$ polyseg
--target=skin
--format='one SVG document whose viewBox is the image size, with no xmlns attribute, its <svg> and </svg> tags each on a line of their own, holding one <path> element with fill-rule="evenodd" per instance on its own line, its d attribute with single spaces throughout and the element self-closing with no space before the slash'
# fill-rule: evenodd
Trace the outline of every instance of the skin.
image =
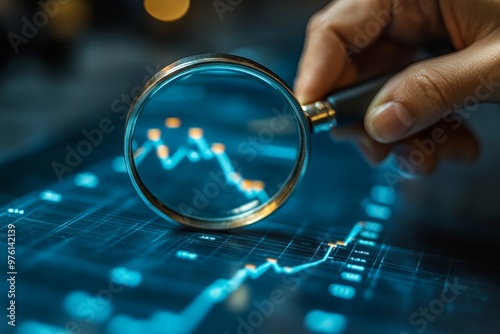
<svg viewBox="0 0 500 334">
<path fill-rule="evenodd" d="M 480 150 L 477 141 L 466 125 L 454 126 L 444 116 L 476 97 L 481 102 L 500 102 L 500 0 L 339 0 L 333 2 L 312 17 L 308 25 L 306 40 L 295 83 L 295 93 L 301 103 L 306 104 L 325 98 L 331 92 L 374 74 L 386 72 L 413 59 L 415 50 L 425 44 L 450 41 L 456 51 L 445 55 L 416 63 L 400 72 L 387 82 L 372 101 L 365 115 L 364 123 L 333 131 L 333 136 L 338 140 L 354 140 L 369 161 L 375 164 L 383 160 L 391 151 L 407 159 L 413 150 L 419 149 L 415 142 L 432 137 L 433 128 L 445 130 L 446 140 L 442 143 L 437 143 L 434 153 L 426 155 L 424 163 L 414 167 L 416 173 L 430 173 L 441 159 L 462 160 L 473 160 Z M 489 92 L 484 85 L 485 80 L 490 82 Z"/>
</svg>

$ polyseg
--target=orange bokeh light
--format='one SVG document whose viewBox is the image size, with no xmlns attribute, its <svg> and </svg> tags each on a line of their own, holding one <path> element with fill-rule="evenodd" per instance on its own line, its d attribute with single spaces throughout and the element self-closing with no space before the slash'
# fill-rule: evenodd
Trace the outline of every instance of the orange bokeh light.
<svg viewBox="0 0 500 334">
<path fill-rule="evenodd" d="M 225 145 L 220 143 L 214 143 L 213 145 L 212 143 L 211 150 L 216 154 L 221 154 L 225 152 Z"/>
<path fill-rule="evenodd" d="M 188 132 L 189 137 L 191 137 L 193 139 L 201 139 L 203 136 L 203 130 L 200 128 L 190 128 Z"/>
<path fill-rule="evenodd" d="M 174 21 L 179 19 L 183 17 L 188 11 L 190 4 L 190 0 L 144 0 L 144 6 L 147 12 L 153 17 L 161 21 Z"/>
<path fill-rule="evenodd" d="M 147 133 L 147 136 L 149 140 L 156 141 L 160 139 L 161 135 L 161 131 L 158 129 L 149 129 Z"/>
<path fill-rule="evenodd" d="M 181 122 L 180 118 L 170 117 L 165 119 L 165 126 L 168 128 L 178 128 L 181 126 Z"/>
<path fill-rule="evenodd" d="M 168 158 L 169 154 L 169 148 L 167 146 L 163 145 L 159 145 L 157 149 L 157 156 L 162 159 L 164 159 Z"/>
</svg>

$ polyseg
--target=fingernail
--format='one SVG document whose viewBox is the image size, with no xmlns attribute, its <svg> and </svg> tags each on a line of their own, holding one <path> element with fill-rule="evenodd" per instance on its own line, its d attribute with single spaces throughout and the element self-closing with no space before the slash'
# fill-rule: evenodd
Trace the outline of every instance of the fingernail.
<svg viewBox="0 0 500 334">
<path fill-rule="evenodd" d="M 413 127 L 415 120 L 404 106 L 397 102 L 389 102 L 369 111 L 367 117 L 368 132 L 377 140 L 383 143 L 393 142 L 403 138 L 410 130 Z"/>
</svg>

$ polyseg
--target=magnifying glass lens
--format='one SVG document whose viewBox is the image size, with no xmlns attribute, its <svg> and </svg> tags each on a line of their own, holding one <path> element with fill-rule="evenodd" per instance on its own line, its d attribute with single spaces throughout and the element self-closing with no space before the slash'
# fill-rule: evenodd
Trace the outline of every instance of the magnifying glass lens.
<svg viewBox="0 0 500 334">
<path fill-rule="evenodd" d="M 248 217 L 273 204 L 302 166 L 302 162 L 298 162 L 303 143 L 303 127 L 300 123 L 298 107 L 290 94 L 284 92 L 282 87 L 263 74 L 240 67 L 221 64 L 212 64 L 183 70 L 153 86 L 140 104 L 133 126 L 132 135 L 128 138 L 130 163 L 134 171 L 136 187 L 140 188 L 141 195 L 158 210 L 176 220 L 199 220 L 215 224 Z"/>
</svg>

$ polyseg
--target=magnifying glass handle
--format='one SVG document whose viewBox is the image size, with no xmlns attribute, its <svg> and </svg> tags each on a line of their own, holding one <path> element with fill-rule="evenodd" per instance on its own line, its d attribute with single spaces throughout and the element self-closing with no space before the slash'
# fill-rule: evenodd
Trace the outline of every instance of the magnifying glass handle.
<svg viewBox="0 0 500 334">
<path fill-rule="evenodd" d="M 373 79 L 362 82 L 335 92 L 329 96 L 324 100 L 309 104 L 302 107 L 305 113 L 308 117 L 310 121 L 312 130 L 316 133 L 320 132 L 327 131 L 333 127 L 343 126 L 362 121 L 369 105 L 377 93 L 388 80 L 398 72 L 393 72 Z"/>
</svg>

